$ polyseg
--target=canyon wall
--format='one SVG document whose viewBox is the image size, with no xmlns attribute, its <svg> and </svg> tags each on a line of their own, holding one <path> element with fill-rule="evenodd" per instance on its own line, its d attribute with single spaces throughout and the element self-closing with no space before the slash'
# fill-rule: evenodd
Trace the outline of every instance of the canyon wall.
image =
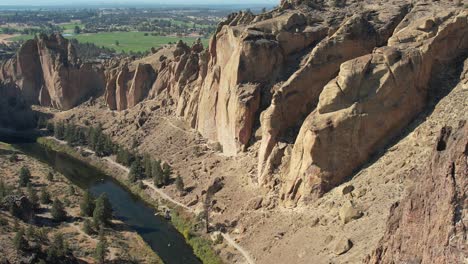
<svg viewBox="0 0 468 264">
<path fill-rule="evenodd" d="M 87 99 L 103 90 L 104 86 L 104 78 L 103 71 L 88 63 L 81 63 L 77 57 L 73 46 L 69 41 L 58 34 L 54 34 L 50 36 L 42 35 L 32 40 L 27 40 L 18 51 L 16 57 L 0 64 L 0 82 L 10 87 L 14 86 L 20 91 L 22 96 L 28 104 L 39 104 L 45 106 L 49 106 L 64 110 L 70 109 Z"/>
<path fill-rule="evenodd" d="M 225 154 L 233 156 L 253 145 L 258 146 L 258 183 L 271 187 L 278 184 L 276 173 L 282 187 L 281 196 L 284 201 L 292 204 L 317 198 L 344 181 L 406 127 L 426 107 L 428 87 L 431 77 L 441 65 L 448 65 L 467 56 L 468 42 L 467 12 L 448 2 L 428 4 L 421 2 L 394 1 L 390 4 L 384 3 L 343 1 L 339 8 L 323 1 L 283 1 L 278 8 L 260 15 L 244 12 L 232 14 L 219 25 L 206 51 L 199 41 L 190 46 L 180 42 L 167 54 L 154 54 L 143 67 L 140 62 L 127 63 L 107 71 L 106 101 L 111 109 L 124 110 L 144 100 L 162 100 L 166 106 L 209 140 L 219 142 Z"/>
<path fill-rule="evenodd" d="M 17 87 L 27 102 L 64 109 L 69 109 L 105 88 L 104 99 L 111 110 L 123 111 L 147 100 L 159 101 L 166 112 L 177 115 L 210 141 L 219 142 L 225 155 L 234 156 L 250 147 L 258 153 L 257 183 L 271 188 L 281 184 L 280 196 L 284 202 L 294 204 L 316 198 L 343 182 L 368 161 L 426 108 L 430 79 L 442 65 L 454 64 L 466 57 L 468 48 L 468 12 L 449 1 L 440 1 L 429 4 L 418 1 L 410 4 L 406 1 L 332 1 L 305 0 L 301 1 L 282 1 L 278 7 L 266 13 L 255 15 L 250 12 L 235 13 L 219 24 L 206 50 L 199 40 L 189 46 L 182 42 L 156 51 L 150 56 L 136 60 L 128 59 L 106 65 L 105 72 L 91 65 L 79 62 L 72 45 L 59 35 L 45 36 L 25 42 L 16 57 L 1 64 L 0 79 L 4 85 Z"/>
</svg>

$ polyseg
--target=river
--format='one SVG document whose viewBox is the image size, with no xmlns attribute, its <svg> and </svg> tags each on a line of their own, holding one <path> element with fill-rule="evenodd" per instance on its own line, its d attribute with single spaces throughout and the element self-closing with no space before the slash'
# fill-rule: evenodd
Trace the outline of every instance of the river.
<svg viewBox="0 0 468 264">
<path fill-rule="evenodd" d="M 114 217 L 122 221 L 129 226 L 130 229 L 136 231 L 146 242 L 160 257 L 167 264 L 201 264 L 201 262 L 194 254 L 192 249 L 186 242 L 184 238 L 171 224 L 171 223 L 160 216 L 155 215 L 155 210 L 131 193 L 114 179 L 102 173 L 93 167 L 68 155 L 48 149 L 36 143 L 26 143 L 11 142 L 18 149 L 28 155 L 49 165 L 69 179 L 72 183 L 85 190 L 89 190 L 96 197 L 102 193 L 106 193 L 112 205 Z"/>
</svg>

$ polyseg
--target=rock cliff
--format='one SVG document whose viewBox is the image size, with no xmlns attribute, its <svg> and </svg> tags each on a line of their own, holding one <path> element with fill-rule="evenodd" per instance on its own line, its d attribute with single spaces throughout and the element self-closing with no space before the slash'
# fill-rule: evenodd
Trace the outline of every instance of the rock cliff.
<svg viewBox="0 0 468 264">
<path fill-rule="evenodd" d="M 122 110 L 129 108 L 146 99 L 159 100 L 209 140 L 219 142 L 225 154 L 233 156 L 258 142 L 258 183 L 271 187 L 278 183 L 273 175 L 278 174 L 283 189 L 281 193 L 283 200 L 295 202 L 318 197 L 341 183 L 405 128 L 426 106 L 429 81 L 440 66 L 450 64 L 466 56 L 468 44 L 467 12 L 450 2 L 441 1 L 429 5 L 422 2 L 393 1 L 392 4 L 358 1 L 282 1 L 279 7 L 267 13 L 255 15 L 249 12 L 240 12 L 231 15 L 219 25 L 206 51 L 198 41 L 192 47 L 180 42 L 168 53 L 154 55 L 144 63 L 138 62 L 125 63 L 107 71 L 106 101 L 111 109 Z"/>
<path fill-rule="evenodd" d="M 176 114 L 204 137 L 221 145 L 224 153 L 229 156 L 234 156 L 252 146 L 258 155 L 257 183 L 272 188 L 281 184 L 280 198 L 290 204 L 317 198 L 343 182 L 402 131 L 427 105 L 428 89 L 431 79 L 442 66 L 456 63 L 466 58 L 468 47 L 468 12 L 450 1 L 438 1 L 430 4 L 420 1 L 412 2 L 395 0 L 391 3 L 371 1 L 358 1 L 284 0 L 278 7 L 266 13 L 255 15 L 250 12 L 234 13 L 219 25 L 206 50 L 199 40 L 190 46 L 181 42 L 169 48 L 160 49 L 149 57 L 134 61 L 128 59 L 107 67 L 104 72 L 88 64 L 83 64 L 76 58 L 73 46 L 59 35 L 45 36 L 25 42 L 15 58 L 1 64 L 0 80 L 9 86 L 16 86 L 26 101 L 68 110 L 105 87 L 105 101 L 111 110 L 127 110 L 146 100 L 155 100 L 170 113 Z"/>
<path fill-rule="evenodd" d="M 5 84 L 11 86 L 16 86 L 27 103 L 32 104 L 39 104 L 45 106 L 51 106 L 59 109 L 68 110 L 97 93 L 103 90 L 104 82 L 103 72 L 92 65 L 87 63 L 80 63 L 78 58 L 76 57 L 73 45 L 59 34 L 54 34 L 50 36 L 42 35 L 35 39 L 26 41 L 17 53 L 16 57 L 4 62 L 0 66 L 0 81 Z"/>
<path fill-rule="evenodd" d="M 328 83 L 324 88 L 320 96 L 317 108 L 307 117 L 302 126 L 293 148 L 285 190 L 285 198 L 298 199 L 298 196 L 320 195 L 341 183 L 370 158 L 372 154 L 391 140 L 415 117 L 423 110 L 426 104 L 429 84 L 432 75 L 436 73 L 437 67 L 441 64 L 449 64 L 467 56 L 468 42 L 467 12 L 458 13 L 440 10 L 435 16 L 423 9 L 416 8 L 408 15 L 419 18 L 407 25 L 400 25 L 388 42 L 388 46 L 375 49 L 372 53 L 346 62 L 341 65 L 338 77 Z"/>
<path fill-rule="evenodd" d="M 467 162 L 468 154 L 468 125 L 465 121 L 460 122 L 459 127 L 444 127 L 441 131 L 438 139 L 434 146 L 433 157 L 426 170 L 420 173 L 414 172 L 412 176 L 415 182 L 409 195 L 399 203 L 392 206 L 386 232 L 374 253 L 367 259 L 367 263 L 463 263 L 466 259 L 466 200 L 468 193 L 468 166 Z M 420 228 L 422 223 L 426 228 Z"/>
</svg>

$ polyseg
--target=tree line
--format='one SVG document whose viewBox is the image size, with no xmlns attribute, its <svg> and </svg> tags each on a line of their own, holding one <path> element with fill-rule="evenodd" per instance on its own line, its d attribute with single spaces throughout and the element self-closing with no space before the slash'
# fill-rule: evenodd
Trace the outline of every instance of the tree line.
<svg viewBox="0 0 468 264">
<path fill-rule="evenodd" d="M 172 183 L 171 179 L 172 171 L 171 167 L 168 163 L 153 159 L 147 154 L 142 156 L 137 154 L 133 151 L 114 143 L 109 136 L 105 135 L 101 125 L 87 127 L 83 127 L 70 123 L 66 123 L 62 121 L 58 121 L 53 124 L 49 123 L 45 125 L 50 132 L 53 132 L 55 138 L 66 141 L 71 146 L 86 146 L 93 150 L 98 157 L 104 157 L 112 155 L 116 155 L 116 162 L 122 165 L 130 168 L 129 176 L 128 178 L 130 182 L 135 182 L 146 179 L 152 179 L 155 185 L 158 187 L 166 186 Z M 179 176 L 176 182 L 180 186 Z"/>
</svg>

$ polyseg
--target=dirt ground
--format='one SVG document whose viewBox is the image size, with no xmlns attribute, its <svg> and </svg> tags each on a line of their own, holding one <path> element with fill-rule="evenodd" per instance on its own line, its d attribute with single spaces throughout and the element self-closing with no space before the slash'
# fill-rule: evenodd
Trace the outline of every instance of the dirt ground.
<svg viewBox="0 0 468 264">
<path fill-rule="evenodd" d="M 62 175 L 43 163 L 20 153 L 18 155 L 18 161 L 13 162 L 8 159 L 13 153 L 10 146 L 5 144 L 0 144 L 0 162 L 1 180 L 11 186 L 17 186 L 18 178 L 18 173 L 21 167 L 26 166 L 31 172 L 32 177 L 31 180 L 32 185 L 39 195 L 42 187 L 45 187 L 53 199 L 56 197 L 63 201 L 68 200 L 69 204 L 66 208 L 68 220 L 58 224 L 52 222 L 50 212 L 50 205 L 41 205 L 40 212 L 36 214 L 37 225 L 34 225 L 36 230 L 43 230 L 51 240 L 56 233 L 62 233 L 75 256 L 88 263 L 94 263 L 93 255 L 97 241 L 97 235 L 88 235 L 82 231 L 84 219 L 80 214 L 79 204 L 84 192 L 74 185 L 75 194 L 71 194 L 69 188 L 72 184 Z M 109 249 L 108 260 L 114 260 L 118 259 L 129 260 L 138 260 L 139 263 L 157 263 L 158 258 L 137 233 L 125 229 L 119 230 L 105 228 L 105 237 L 109 244 Z M 10 224 L 0 227 L 0 256 L 4 256 L 14 264 L 18 256 L 16 250 L 13 248 L 12 239 L 16 233 L 14 225 L 15 220 L 8 212 L 0 211 L 0 217 L 7 220 Z M 47 176 L 49 172 L 54 172 L 54 181 L 47 180 Z M 28 228 L 29 224 L 18 221 L 18 227 Z M 114 220 L 113 223 L 120 227 L 123 223 Z M 25 188 L 21 188 L 22 193 L 27 193 Z"/>
</svg>

